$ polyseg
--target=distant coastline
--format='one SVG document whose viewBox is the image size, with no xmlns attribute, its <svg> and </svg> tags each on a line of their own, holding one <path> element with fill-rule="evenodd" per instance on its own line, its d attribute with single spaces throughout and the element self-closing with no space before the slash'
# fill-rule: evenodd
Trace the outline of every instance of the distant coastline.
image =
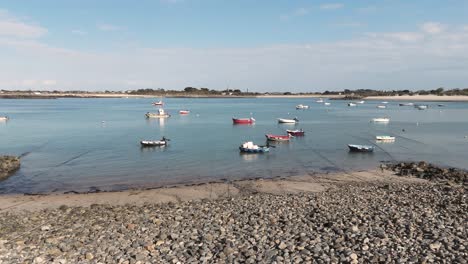
<svg viewBox="0 0 468 264">
<path fill-rule="evenodd" d="M 114 92 L 110 93 L 72 92 L 62 92 L 58 93 L 52 92 L 36 93 L 27 91 L 23 92 L 14 91 L 16 92 L 6 92 L 0 93 L 0 99 L 47 99 L 70 98 L 162 98 L 160 97 L 169 98 L 326 98 L 348 100 L 380 100 L 403 101 L 435 101 L 458 102 L 468 102 L 468 95 L 437 95 L 433 94 L 423 95 L 393 95 L 371 96 L 361 96 L 357 95 L 354 97 L 347 94 L 343 95 L 337 94 L 295 94 L 291 93 L 265 94 L 189 94 L 191 93 L 183 94 L 134 94 Z"/>
</svg>

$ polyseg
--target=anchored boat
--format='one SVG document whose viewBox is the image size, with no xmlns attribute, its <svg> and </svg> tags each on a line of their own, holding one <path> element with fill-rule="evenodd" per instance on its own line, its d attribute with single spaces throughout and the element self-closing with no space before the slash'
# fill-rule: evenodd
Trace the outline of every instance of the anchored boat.
<svg viewBox="0 0 468 264">
<path fill-rule="evenodd" d="M 164 104 L 165 103 L 161 100 L 157 102 L 153 102 L 152 105 L 157 106 L 163 106 Z"/>
<path fill-rule="evenodd" d="M 241 145 L 239 147 L 240 152 L 243 153 L 262 153 L 269 152 L 270 148 L 267 146 L 259 146 L 252 143 L 254 142 L 248 141 L 250 142 L 245 142 Z"/>
<path fill-rule="evenodd" d="M 304 105 L 300 104 L 296 106 L 297 111 L 298 110 L 309 109 L 309 106 L 308 105 Z"/>
<path fill-rule="evenodd" d="M 0 116 L 0 121 L 5 121 L 9 120 L 9 117 L 7 116 Z"/>
<path fill-rule="evenodd" d="M 387 123 L 391 120 L 389 118 L 385 117 L 383 118 L 374 118 L 373 117 L 372 122 L 379 123 Z"/>
<path fill-rule="evenodd" d="M 289 135 L 280 135 L 266 134 L 265 137 L 266 135 L 267 140 L 272 141 L 289 141 L 292 136 L 288 134 Z"/>
<path fill-rule="evenodd" d="M 415 107 L 419 110 L 425 110 L 429 107 L 426 105 L 416 105 Z"/>
<path fill-rule="evenodd" d="M 290 119 L 278 118 L 278 123 L 298 123 L 299 121 L 299 120 L 296 116 L 294 119 Z"/>
<path fill-rule="evenodd" d="M 377 141 L 386 142 L 393 142 L 395 141 L 395 137 L 391 136 L 381 135 L 382 136 L 377 136 L 375 137 Z"/>
<path fill-rule="evenodd" d="M 179 114 L 184 115 L 186 115 L 190 113 L 190 111 L 188 110 L 181 110 L 180 109 Z"/>
<path fill-rule="evenodd" d="M 164 109 L 160 108 L 157 113 L 152 113 L 148 112 L 145 114 L 146 118 L 167 118 L 171 116 L 171 115 L 164 111 Z"/>
<path fill-rule="evenodd" d="M 149 147 L 162 146 L 166 146 L 170 140 L 164 137 L 163 136 L 161 140 L 144 140 L 140 141 L 141 146 L 144 147 Z"/>
<path fill-rule="evenodd" d="M 348 106 L 353 107 L 358 105 L 355 103 L 348 103 Z"/>
<path fill-rule="evenodd" d="M 384 105 L 378 105 L 377 108 L 381 109 L 385 109 L 387 107 Z"/>
<path fill-rule="evenodd" d="M 252 117 L 248 118 L 232 118 L 233 124 L 253 124 L 256 120 Z"/>
<path fill-rule="evenodd" d="M 399 106 L 412 106 L 415 104 L 413 103 L 400 103 Z"/>
<path fill-rule="evenodd" d="M 373 146 L 365 145 L 360 145 L 348 144 L 349 150 L 352 152 L 372 152 L 374 151 L 374 147 Z"/>
<path fill-rule="evenodd" d="M 299 129 L 301 130 L 286 130 L 287 133 L 292 136 L 303 136 L 305 135 L 305 131 L 304 133 L 303 129 Z"/>
</svg>

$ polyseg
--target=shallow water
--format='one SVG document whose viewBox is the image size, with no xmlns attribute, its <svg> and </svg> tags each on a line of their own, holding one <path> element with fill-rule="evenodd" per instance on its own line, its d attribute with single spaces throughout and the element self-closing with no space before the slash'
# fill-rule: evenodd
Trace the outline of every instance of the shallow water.
<svg viewBox="0 0 468 264">
<path fill-rule="evenodd" d="M 442 165 L 468 169 L 468 103 L 444 103 L 445 107 L 438 107 L 436 102 L 426 103 L 431 107 L 427 110 L 418 110 L 413 107 L 400 107 L 397 102 L 389 102 L 387 109 L 377 109 L 378 101 L 369 101 L 356 107 L 348 107 L 345 101 L 331 101 L 331 106 L 315 103 L 315 99 L 252 98 L 236 99 L 165 99 L 166 108 L 173 116 L 167 119 L 145 119 L 144 113 L 157 110 L 150 103 L 155 100 L 131 98 L 127 99 L 114 99 L 0 100 L 0 115 L 10 115 L 9 122 L 0 122 L 0 154 L 23 155 L 21 168 L 15 175 L 0 183 L 0 193 L 31 193 L 69 190 L 86 191 L 96 189 L 107 190 L 124 189 L 132 187 L 153 187 L 170 184 L 217 180 L 231 180 L 243 178 L 287 176 L 323 171 L 368 169 L 376 166 L 381 160 L 425 160 Z M 277 144 L 268 154 L 239 154 L 238 147 L 243 141 L 251 140 L 258 144 L 265 144 L 265 133 L 285 134 L 287 128 L 303 128 L 306 132 L 306 137 L 293 139 L 288 143 Z M 158 139 L 164 135 L 172 140 L 167 148 L 141 148 L 139 141 L 145 139 Z M 349 153 L 346 146 L 350 144 L 373 144 L 377 147 L 374 153 Z M 256 119 L 255 125 L 232 125 L 232 116 L 249 117 L 251 112 Z M 373 140 L 376 135 L 397 135 L 396 143 L 377 143 Z M 300 119 L 299 125 L 277 124 L 276 117 L 292 118 L 296 116 Z M 389 124 L 375 124 L 370 122 L 371 118 L 387 116 L 392 120 Z M 295 106 L 300 103 L 310 105 L 310 110 L 295 110 Z M 192 112 L 186 116 L 178 116 L 178 110 L 187 108 Z"/>
</svg>

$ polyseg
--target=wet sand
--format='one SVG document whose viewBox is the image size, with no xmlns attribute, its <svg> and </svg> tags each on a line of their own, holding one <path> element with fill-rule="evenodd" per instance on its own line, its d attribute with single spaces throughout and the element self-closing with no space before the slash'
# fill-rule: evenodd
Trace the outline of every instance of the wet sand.
<svg viewBox="0 0 468 264">
<path fill-rule="evenodd" d="M 71 194 L 55 193 L 40 195 L 24 195 L 20 194 L 0 196 L 0 212 L 11 211 L 35 211 L 45 209 L 54 209 L 64 205 L 69 206 L 82 206 L 87 207 L 93 204 L 124 205 L 128 204 L 132 205 L 157 204 L 172 202 L 178 202 L 207 199 L 214 199 L 241 196 L 246 193 L 287 194 L 322 192 L 337 184 L 356 182 L 403 182 L 424 181 L 419 179 L 396 177 L 389 171 L 372 170 L 370 171 L 342 172 L 336 173 L 295 176 L 286 178 L 241 180 L 230 183 L 209 183 L 185 186 L 181 185 L 173 187 L 161 188 L 145 190 L 130 190 L 114 192 L 84 193 Z"/>
</svg>

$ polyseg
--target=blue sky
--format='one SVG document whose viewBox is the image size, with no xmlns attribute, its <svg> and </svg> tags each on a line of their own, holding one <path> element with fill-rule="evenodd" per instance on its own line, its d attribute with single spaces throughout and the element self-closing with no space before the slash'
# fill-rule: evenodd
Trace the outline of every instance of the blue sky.
<svg viewBox="0 0 468 264">
<path fill-rule="evenodd" d="M 0 89 L 115 90 L 146 88 L 182 89 L 186 86 L 206 87 L 214 89 L 223 89 L 227 86 L 253 91 L 316 91 L 365 88 L 378 89 L 430 89 L 441 86 L 451 88 L 468 86 L 468 1 L 400 1 L 394 0 L 372 1 L 323 1 L 301 0 L 256 1 L 248 0 L 227 1 L 217 0 L 145 0 L 139 1 L 93 0 L 71 1 L 47 0 L 36 1 L 16 0 L 0 1 Z"/>
</svg>

